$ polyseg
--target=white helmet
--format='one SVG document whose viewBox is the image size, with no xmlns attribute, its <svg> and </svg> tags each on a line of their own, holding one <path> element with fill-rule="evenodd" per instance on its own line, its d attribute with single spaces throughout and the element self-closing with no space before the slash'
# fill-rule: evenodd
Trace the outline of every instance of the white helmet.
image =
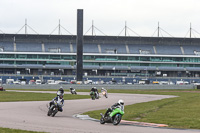
<svg viewBox="0 0 200 133">
<path fill-rule="evenodd" d="M 124 101 L 120 99 L 118 102 L 118 104 L 123 105 L 124 105 Z"/>
<path fill-rule="evenodd" d="M 61 91 L 57 91 L 57 96 L 63 96 L 64 95 Z"/>
</svg>

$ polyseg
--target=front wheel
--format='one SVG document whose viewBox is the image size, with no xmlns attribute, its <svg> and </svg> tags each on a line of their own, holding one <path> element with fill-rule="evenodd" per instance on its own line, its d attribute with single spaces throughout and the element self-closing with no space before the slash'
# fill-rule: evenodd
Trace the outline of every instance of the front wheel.
<svg viewBox="0 0 200 133">
<path fill-rule="evenodd" d="M 58 111 L 58 109 L 56 107 L 55 110 L 53 112 L 51 116 L 54 117 Z"/>
<path fill-rule="evenodd" d="M 48 113 L 47 111 L 47 116 L 48 116 L 52 115 L 53 111 L 54 105 L 51 105 L 49 108 Z"/>
<path fill-rule="evenodd" d="M 47 116 L 50 116 L 52 114 L 52 110 L 49 109 L 48 114 L 47 112 Z"/>
<path fill-rule="evenodd" d="M 105 97 L 108 98 L 108 96 L 109 95 L 105 94 Z"/>
<path fill-rule="evenodd" d="M 101 124 L 105 124 L 104 118 L 102 117 L 101 116 L 100 122 Z"/>
<path fill-rule="evenodd" d="M 118 125 L 120 122 L 122 117 L 121 114 L 116 114 L 113 121 L 113 125 Z"/>
</svg>

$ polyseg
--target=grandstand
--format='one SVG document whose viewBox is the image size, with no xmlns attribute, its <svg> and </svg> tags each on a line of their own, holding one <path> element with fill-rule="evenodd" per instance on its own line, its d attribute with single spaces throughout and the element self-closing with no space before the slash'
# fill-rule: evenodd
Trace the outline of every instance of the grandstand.
<svg viewBox="0 0 200 133">
<path fill-rule="evenodd" d="M 142 76 L 147 75 L 153 77 L 162 77 L 163 75 L 173 77 L 199 77 L 200 71 L 200 38 L 187 38 L 153 37 L 133 37 L 111 36 L 84 36 L 83 55 L 83 64 L 84 74 L 90 76 L 138 76 L 136 75 Z M 0 75 L 9 74 L 15 74 L 19 73 L 25 75 L 75 75 L 76 71 L 76 36 L 70 35 L 38 35 L 16 34 L 0 34 Z"/>
</svg>

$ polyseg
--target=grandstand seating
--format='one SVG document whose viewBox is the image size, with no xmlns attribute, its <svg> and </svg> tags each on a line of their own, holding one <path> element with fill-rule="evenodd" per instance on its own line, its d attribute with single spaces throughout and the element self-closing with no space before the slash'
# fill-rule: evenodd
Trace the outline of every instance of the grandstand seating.
<svg viewBox="0 0 200 133">
<path fill-rule="evenodd" d="M 103 53 L 118 54 L 127 54 L 127 53 L 126 49 L 125 44 L 100 44 L 101 48 L 101 52 Z"/>
<path fill-rule="evenodd" d="M 83 43 L 83 52 L 86 53 L 99 53 L 98 47 L 97 44 L 89 44 L 85 43 L 84 45 Z"/>
<path fill-rule="evenodd" d="M 19 52 L 42 52 L 42 47 L 41 43 L 34 43 L 28 42 L 30 43 L 24 42 L 17 42 L 16 45 L 16 51 Z"/>
<path fill-rule="evenodd" d="M 13 42 L 0 42 L 0 48 L 3 48 L 4 52 L 13 52 L 14 50 L 14 46 Z"/>
<path fill-rule="evenodd" d="M 181 50 L 180 45 L 163 45 L 143 44 L 127 44 L 130 54 L 142 54 L 141 51 L 145 54 L 144 50 L 145 51 L 149 52 L 149 54 L 155 54 L 155 52 L 153 48 L 155 45 L 156 52 L 157 54 L 172 55 L 181 55 L 183 54 Z M 16 42 L 16 51 L 19 52 L 43 52 L 42 49 L 42 44 L 37 42 Z M 127 54 L 126 45 L 124 44 L 99 44 L 101 48 L 101 52 L 104 53 L 115 53 L 115 49 L 117 54 Z M 70 44 L 66 43 L 54 42 L 56 43 L 50 42 L 52 43 L 48 42 L 49 43 L 44 43 L 45 52 L 50 52 L 50 49 L 60 49 L 60 51 L 58 52 L 65 53 L 71 53 L 70 48 Z M 86 53 L 99 53 L 98 44 L 96 43 L 85 43 L 83 46 L 83 52 Z M 200 52 L 200 46 L 196 45 L 183 45 L 184 54 L 187 55 L 193 55 L 195 54 L 194 51 Z M 3 51 L 6 52 L 13 52 L 14 50 L 14 46 L 13 42 L 0 42 L 0 48 L 3 48 Z M 76 44 L 74 43 L 72 44 L 73 48 L 73 52 L 76 52 Z"/>
<path fill-rule="evenodd" d="M 154 50 L 153 49 L 153 45 L 147 44 L 130 44 L 128 45 L 130 53 L 131 54 L 140 54 L 140 50 L 145 51 L 149 51 L 150 53 L 148 54 L 155 54 Z"/>
<path fill-rule="evenodd" d="M 189 55 L 194 55 L 194 51 L 196 51 L 200 52 L 200 46 L 196 45 L 185 45 L 183 46 L 182 46 L 184 50 L 184 54 Z"/>
<path fill-rule="evenodd" d="M 65 43 L 61 43 L 58 42 L 54 43 L 44 43 L 45 51 L 46 52 L 52 52 L 52 50 L 55 50 L 58 49 L 56 50 L 60 49 L 60 51 L 56 51 L 54 52 L 65 53 L 70 53 L 70 44 Z"/>
<path fill-rule="evenodd" d="M 156 45 L 157 54 L 172 55 L 182 55 L 181 49 L 179 45 Z"/>
</svg>

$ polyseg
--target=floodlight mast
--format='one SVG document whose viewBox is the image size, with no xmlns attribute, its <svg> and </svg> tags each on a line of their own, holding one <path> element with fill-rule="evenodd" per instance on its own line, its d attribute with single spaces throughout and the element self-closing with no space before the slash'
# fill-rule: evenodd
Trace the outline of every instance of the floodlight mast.
<svg viewBox="0 0 200 133">
<path fill-rule="evenodd" d="M 77 12 L 77 39 L 76 37 L 77 49 L 76 64 L 76 75 L 77 81 L 82 81 L 83 79 L 83 9 L 78 9 Z"/>
</svg>

